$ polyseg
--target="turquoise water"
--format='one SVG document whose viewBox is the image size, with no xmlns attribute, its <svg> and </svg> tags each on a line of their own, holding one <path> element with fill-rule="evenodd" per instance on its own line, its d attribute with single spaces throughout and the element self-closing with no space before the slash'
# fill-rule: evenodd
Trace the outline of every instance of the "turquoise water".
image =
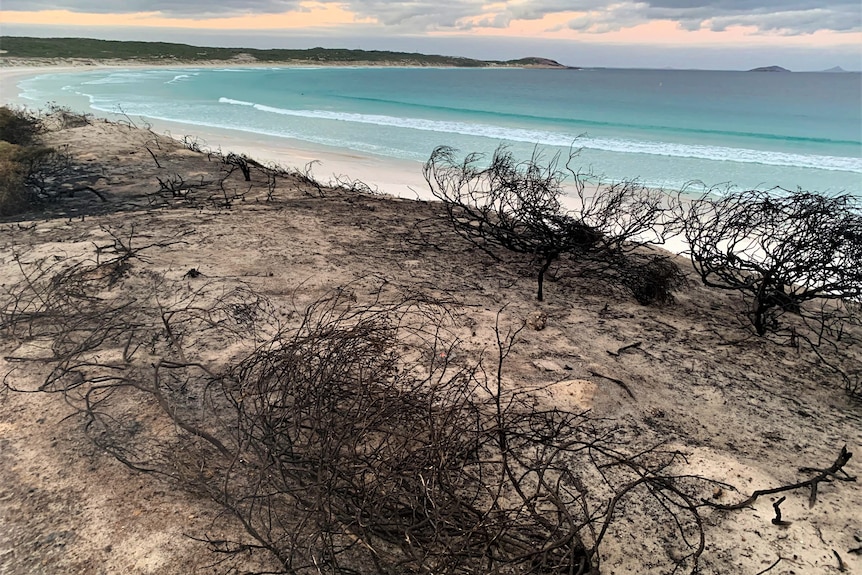
<svg viewBox="0 0 862 575">
<path fill-rule="evenodd" d="M 581 148 L 578 164 L 612 180 L 635 178 L 650 186 L 679 189 L 696 179 L 710 186 L 730 184 L 744 188 L 780 186 L 786 188 L 862 194 L 862 78 L 861 74 L 765 73 L 703 71 L 362 68 L 201 69 L 164 69 L 116 70 L 47 75 L 21 82 L 22 97 L 36 105 L 51 100 L 81 110 L 125 114 L 189 124 L 188 133 L 193 134 L 195 125 L 257 133 L 392 158 L 425 161 L 436 145 L 451 145 L 465 152 L 489 152 L 502 143 L 526 159 L 537 145 L 550 154 Z"/>
</svg>

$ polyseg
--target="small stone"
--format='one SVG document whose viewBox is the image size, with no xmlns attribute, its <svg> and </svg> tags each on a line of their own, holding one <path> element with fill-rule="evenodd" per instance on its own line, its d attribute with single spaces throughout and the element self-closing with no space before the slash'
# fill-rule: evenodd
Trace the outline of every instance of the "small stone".
<svg viewBox="0 0 862 575">
<path fill-rule="evenodd" d="M 538 360 L 534 360 L 532 363 L 539 370 L 548 372 L 561 371 L 563 368 L 556 362 L 552 360 L 548 359 L 542 359 Z"/>
<path fill-rule="evenodd" d="M 526 324 L 532 329 L 536 331 L 542 331 L 546 326 L 548 317 L 546 313 L 542 311 L 538 311 L 530 315 L 526 320 Z"/>
</svg>

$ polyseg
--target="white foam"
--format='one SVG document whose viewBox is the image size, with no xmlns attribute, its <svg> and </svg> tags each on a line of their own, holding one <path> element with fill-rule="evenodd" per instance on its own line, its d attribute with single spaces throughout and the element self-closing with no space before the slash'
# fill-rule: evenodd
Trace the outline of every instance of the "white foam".
<svg viewBox="0 0 862 575">
<path fill-rule="evenodd" d="M 180 74 L 175 76 L 170 80 L 164 83 L 166 84 L 170 84 L 182 81 L 183 80 L 189 79 L 193 76 L 186 74 Z"/>
<path fill-rule="evenodd" d="M 146 72 L 115 72 L 106 76 L 92 80 L 82 82 L 82 85 L 99 85 L 122 84 L 139 83 L 145 81 L 147 76 Z"/>
<path fill-rule="evenodd" d="M 255 103 L 238 100 L 231 99 L 222 97 L 219 100 L 220 103 L 224 103 L 243 106 L 255 106 Z"/>
<path fill-rule="evenodd" d="M 794 167 L 862 173 L 862 158 L 851 157 L 797 154 L 741 148 L 621 139 L 583 137 L 576 134 L 514 128 L 485 124 L 435 120 L 419 118 L 406 118 L 381 115 L 338 112 L 323 110 L 298 110 L 281 108 L 226 98 L 219 98 L 220 103 L 252 107 L 262 112 L 289 116 L 392 127 L 425 131 L 483 137 L 495 140 L 531 143 L 546 146 L 573 147 L 629 154 L 639 154 L 718 161 Z"/>
</svg>

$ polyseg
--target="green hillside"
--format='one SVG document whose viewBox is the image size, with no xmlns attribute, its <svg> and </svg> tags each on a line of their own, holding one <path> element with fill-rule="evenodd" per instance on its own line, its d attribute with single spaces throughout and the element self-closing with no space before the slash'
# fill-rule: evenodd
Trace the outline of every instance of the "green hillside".
<svg viewBox="0 0 862 575">
<path fill-rule="evenodd" d="M 524 66 L 565 67 L 554 61 L 542 58 L 528 58 L 506 61 L 484 61 L 467 58 L 399 52 L 317 48 L 302 50 L 199 47 L 185 44 L 157 42 L 113 41 L 79 38 L 43 38 L 0 36 L 0 58 L 103 59 L 137 60 L 143 62 L 188 62 L 246 60 L 254 59 L 261 62 L 282 63 L 292 62 L 387 63 L 415 65 L 468 67 L 501 66 Z"/>
</svg>

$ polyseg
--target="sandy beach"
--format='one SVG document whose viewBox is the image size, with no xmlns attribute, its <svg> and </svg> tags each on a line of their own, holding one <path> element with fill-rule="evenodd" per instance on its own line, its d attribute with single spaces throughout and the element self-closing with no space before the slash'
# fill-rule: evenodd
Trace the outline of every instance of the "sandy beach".
<svg viewBox="0 0 862 575">
<path fill-rule="evenodd" d="M 292 173 L 274 177 L 255 167 L 248 182 L 218 159 L 194 152 L 164 135 L 187 135 L 187 126 L 154 123 L 149 131 L 97 119 L 45 133 L 45 144 L 66 150 L 74 165 L 73 192 L 53 205 L 0 221 L 0 311 L 25 310 L 29 285 L 64 286 L 52 273 L 80 264 L 80 285 L 94 289 L 69 315 L 92 309 L 91 321 L 120 321 L 136 327 L 127 342 L 89 349 L 69 373 L 71 393 L 46 393 L 52 354 L 63 347 L 49 331 L 37 338 L 13 325 L 0 341 L 0 370 L 7 388 L 0 390 L 0 573 L 7 575 L 87 573 L 166 574 L 269 572 L 285 568 L 252 539 L 240 520 L 207 494 L 175 478 L 136 471 L 113 458 L 81 409 L 80 382 L 89 381 L 91 365 L 110 366 L 93 377 L 121 372 L 146 379 L 161 359 L 177 355 L 222 375 L 255 350 L 257 336 L 297 329 L 306 307 L 338 293 L 348 309 L 406 298 L 429 316 L 452 345 L 442 356 L 454 369 L 479 364 L 492 380 L 499 334 L 521 329 L 506 358 L 501 388 L 529 394 L 530 405 L 582 414 L 618 440 L 613 449 L 673 455 L 661 472 L 677 477 L 668 486 L 695 476 L 713 480 L 673 516 L 646 488 L 621 501 L 599 550 L 600 573 L 607 575 L 689 573 L 702 529 L 698 574 L 828 574 L 862 571 L 862 488 L 837 472 L 819 484 L 814 505 L 809 487 L 764 495 L 740 509 L 720 512 L 704 502 L 733 505 L 755 492 L 806 481 L 834 463 L 843 446 L 856 455 L 862 447 L 860 408 L 811 352 L 767 342 L 745 329 L 741 295 L 703 287 L 686 258 L 676 257 L 689 282 L 667 306 L 642 306 L 626 291 L 566 259 L 550 271 L 544 303 L 535 300 L 535 267 L 527 254 L 483 253 L 453 231 L 439 202 L 419 201 L 425 185 L 417 166 L 298 146 L 232 132 L 193 130 L 209 146 L 296 168 L 320 160 L 312 171 L 325 185 L 332 175 L 357 179 L 396 198 L 314 186 Z M 115 435 L 148 456 L 147 465 L 180 465 L 186 452 L 204 478 L 221 455 L 200 448 L 202 436 L 175 424 L 158 393 L 140 393 L 143 387 L 124 386 L 98 404 L 98 415 L 125 426 Z M 204 410 L 206 386 L 189 377 L 187 387 L 175 378 L 165 385 L 191 417 Z M 229 320 L 183 324 L 183 332 L 164 334 L 163 325 L 212 303 L 228 302 Z M 69 72 L 70 68 L 0 68 L 2 102 L 18 104 L 14 83 L 33 74 Z M 116 242 L 149 246 L 109 274 L 88 267 L 119 249 Z M 862 350 L 821 348 L 826 359 L 859 361 Z M 586 456 L 572 471 L 588 483 L 602 477 Z M 211 550 L 227 540 L 249 544 L 237 554 L 216 554 Z M 595 504 L 600 510 L 614 493 L 596 489 Z M 861 472 L 857 454 L 843 470 L 852 477 Z M 440 358 L 440 350 L 422 348 L 417 357 Z M 252 322 L 255 334 L 232 337 L 243 329 Z M 774 522 L 780 504 L 784 522 Z"/>
<path fill-rule="evenodd" d="M 421 174 L 421 163 L 397 160 L 330 149 L 323 146 L 311 146 L 300 141 L 238 131 L 186 125 L 169 121 L 132 118 L 140 126 L 150 125 L 154 132 L 180 139 L 187 135 L 196 139 L 204 147 L 225 152 L 243 153 L 261 162 L 274 163 L 287 168 L 304 169 L 307 164 L 314 162 L 311 168 L 316 178 L 324 182 L 345 177 L 366 183 L 383 193 L 398 197 L 432 199 Z M 77 64 L 78 65 L 0 66 L 0 103 L 34 107 L 34 102 L 20 98 L 17 84 L 25 79 L 46 74 L 83 72 L 108 69 L 153 68 L 153 65 L 128 63 L 106 66 Z M 159 68 L 224 68 L 224 63 L 195 64 L 191 65 L 167 65 Z M 96 114 L 115 119 L 122 118 L 119 114 Z"/>
</svg>

